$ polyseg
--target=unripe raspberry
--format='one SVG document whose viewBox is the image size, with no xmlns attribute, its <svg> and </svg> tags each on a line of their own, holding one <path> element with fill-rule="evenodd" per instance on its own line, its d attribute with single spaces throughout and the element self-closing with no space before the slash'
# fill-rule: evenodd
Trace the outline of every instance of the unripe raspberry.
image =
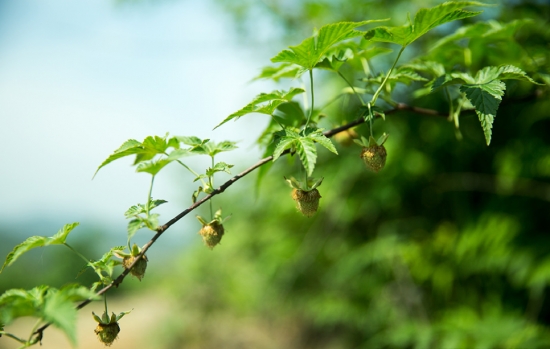
<svg viewBox="0 0 550 349">
<path fill-rule="evenodd" d="M 306 191 L 299 189 L 294 188 L 292 191 L 292 197 L 296 202 L 298 210 L 305 216 L 310 217 L 314 215 L 317 211 L 319 204 L 319 200 L 321 197 L 317 189 L 313 189 L 309 191 Z"/>
<path fill-rule="evenodd" d="M 132 275 L 137 277 L 140 281 L 144 276 L 147 266 L 148 259 L 144 254 L 137 262 L 134 266 L 130 271 Z M 123 259 L 122 264 L 125 269 L 129 269 L 129 268 L 132 264 L 136 258 L 136 257 L 132 256 L 128 256 Z"/>
<path fill-rule="evenodd" d="M 372 145 L 367 147 L 364 147 L 361 153 L 361 157 L 368 169 L 369 169 L 376 173 L 378 172 L 385 166 L 386 162 L 387 153 L 385 147 L 382 145 Z"/>
<path fill-rule="evenodd" d="M 117 322 L 107 324 L 99 323 L 94 331 L 98 337 L 99 340 L 106 346 L 110 346 L 114 341 L 117 337 L 119 332 L 120 332 L 120 328 Z"/>
<path fill-rule="evenodd" d="M 224 234 L 224 229 L 223 224 L 217 221 L 213 221 L 208 224 L 203 226 L 200 230 L 199 233 L 203 238 L 204 243 L 211 249 L 212 249 L 219 244 Z"/>
</svg>

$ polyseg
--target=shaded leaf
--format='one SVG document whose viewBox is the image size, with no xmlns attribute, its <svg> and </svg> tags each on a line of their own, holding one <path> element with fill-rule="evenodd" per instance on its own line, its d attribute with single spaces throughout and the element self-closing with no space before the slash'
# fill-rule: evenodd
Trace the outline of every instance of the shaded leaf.
<svg viewBox="0 0 550 349">
<path fill-rule="evenodd" d="M 338 153 L 331 140 L 328 138 L 323 134 L 321 129 L 317 129 L 312 132 L 307 133 L 306 129 L 306 134 L 307 138 L 308 138 L 324 147 L 333 153 L 337 155 L 338 155 Z"/>
<path fill-rule="evenodd" d="M 501 97 L 504 93 L 505 88 L 505 84 L 498 80 L 493 80 L 492 82 L 479 85 L 463 85 L 460 90 L 465 93 L 467 98 L 474 106 L 482 126 L 486 140 L 487 145 L 489 145 L 491 140 L 492 126 L 498 108 L 501 101 Z"/>
<path fill-rule="evenodd" d="M 438 49 L 450 43 L 458 41 L 458 40 L 480 38 L 493 40 L 497 39 L 506 40 L 510 40 L 520 27 L 533 21 L 530 19 L 518 19 L 507 23 L 503 23 L 493 20 L 478 22 L 474 24 L 460 27 L 452 34 L 446 36 L 437 41 L 431 49 Z"/>
</svg>

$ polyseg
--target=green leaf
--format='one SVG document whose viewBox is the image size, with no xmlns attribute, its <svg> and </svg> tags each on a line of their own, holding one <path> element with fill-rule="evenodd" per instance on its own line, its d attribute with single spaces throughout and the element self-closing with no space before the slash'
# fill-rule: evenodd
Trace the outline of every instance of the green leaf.
<svg viewBox="0 0 550 349">
<path fill-rule="evenodd" d="M 295 145 L 294 142 L 301 137 L 297 132 L 290 129 L 285 129 L 280 131 L 275 134 L 277 138 L 275 148 L 273 152 L 273 162 L 277 160 L 286 149 L 291 149 Z"/>
<path fill-rule="evenodd" d="M 218 143 L 210 142 L 204 145 L 203 148 L 206 154 L 212 157 L 213 157 L 219 153 L 222 152 L 230 151 L 239 148 L 236 146 L 236 142 L 228 141 L 227 140 Z"/>
<path fill-rule="evenodd" d="M 388 78 L 386 82 L 395 84 L 397 82 L 402 83 L 408 85 L 412 82 L 417 81 L 426 81 L 429 80 L 421 76 L 409 67 L 401 67 L 393 71 Z M 363 81 L 381 83 L 385 78 L 385 74 L 380 74 L 379 76 L 370 78 L 366 78 L 362 79 Z"/>
<path fill-rule="evenodd" d="M 168 154 L 167 160 L 174 161 L 186 156 L 193 155 L 193 153 L 188 149 L 176 149 L 174 150 Z"/>
<path fill-rule="evenodd" d="M 181 142 L 192 147 L 201 146 L 210 141 L 209 140 L 209 139 L 202 140 L 199 138 L 195 136 L 176 136 L 175 138 Z"/>
<path fill-rule="evenodd" d="M 143 151 L 142 143 L 132 139 L 125 142 L 111 155 L 100 165 L 94 174 L 94 177 L 100 169 L 113 161 L 130 155 L 134 155 L 139 153 Z"/>
<path fill-rule="evenodd" d="M 124 316 L 130 313 L 131 311 L 132 310 L 128 311 L 122 312 L 117 315 L 116 314 L 115 321 L 117 322 Z"/>
<path fill-rule="evenodd" d="M 80 223 L 76 222 L 75 223 L 67 224 L 62 228 L 54 236 L 50 237 L 34 236 L 28 238 L 23 242 L 15 247 L 8 255 L 1 269 L 0 268 L 0 273 L 7 267 L 11 265 L 20 257 L 26 252 L 38 247 L 48 246 L 49 245 L 64 244 L 68 234 Z"/>
<path fill-rule="evenodd" d="M 151 210 L 165 203 L 168 201 L 160 199 L 154 200 L 151 199 L 149 202 L 149 210 Z"/>
<path fill-rule="evenodd" d="M 311 176 L 315 167 L 317 156 L 317 154 L 314 142 L 310 139 L 306 137 L 299 137 L 295 142 L 296 150 L 305 169 L 308 176 Z"/>
<path fill-rule="evenodd" d="M 302 71 L 304 69 L 297 65 L 289 63 L 283 63 L 276 67 L 270 66 L 264 67 L 259 75 L 252 80 L 265 79 L 271 79 L 277 82 L 282 78 L 296 78 Z"/>
<path fill-rule="evenodd" d="M 144 204 L 138 204 L 137 205 L 131 206 L 124 214 L 126 218 L 131 218 L 140 214 L 148 212 Z"/>
<path fill-rule="evenodd" d="M 73 346 L 76 346 L 76 331 L 77 311 L 72 301 L 61 292 L 53 289 L 49 289 L 45 302 L 43 310 L 43 319 L 50 322 L 55 326 L 63 331 L 70 341 Z"/>
<path fill-rule="evenodd" d="M 277 107 L 282 103 L 291 101 L 295 95 L 305 92 L 305 90 L 298 88 L 292 88 L 288 91 L 274 91 L 270 93 L 262 93 L 257 96 L 248 104 L 243 108 L 236 112 L 230 115 L 214 128 L 215 129 L 227 122 L 233 119 L 237 119 L 245 115 L 252 113 L 260 113 L 270 115 L 274 112 Z"/>
<path fill-rule="evenodd" d="M 78 284 L 70 284 L 62 287 L 59 291 L 64 297 L 73 302 L 78 302 L 83 301 L 89 299 L 94 300 L 98 300 L 102 298 L 86 287 Z"/>
<path fill-rule="evenodd" d="M 136 172 L 145 172 L 150 174 L 154 176 L 158 174 L 165 166 L 169 164 L 173 161 L 168 158 L 161 158 L 163 159 L 158 159 L 149 161 L 141 162 L 137 167 Z"/>
<path fill-rule="evenodd" d="M 296 102 L 293 101 L 289 102 L 285 102 L 280 104 L 277 108 L 273 114 L 273 118 L 277 120 L 280 124 L 288 126 L 297 127 L 306 119 L 304 112 L 300 104 Z M 277 123 L 276 126 L 280 126 Z"/>
<path fill-rule="evenodd" d="M 497 68 L 498 75 L 497 78 L 501 80 L 511 79 L 527 81 L 534 84 L 541 85 L 534 80 L 530 77 L 521 69 L 517 67 L 510 65 L 504 65 Z"/>
<path fill-rule="evenodd" d="M 313 69 L 317 63 L 323 60 L 326 56 L 328 50 L 336 44 L 345 40 L 360 36 L 365 32 L 355 30 L 355 28 L 371 23 L 383 21 L 386 20 L 369 20 L 371 21 L 353 22 L 342 22 L 325 25 L 319 30 L 318 34 L 308 38 L 298 45 L 294 46 L 289 46 L 290 50 L 285 49 L 270 60 L 274 63 L 294 63 L 308 70 Z"/>
<path fill-rule="evenodd" d="M 472 17 L 481 13 L 483 11 L 475 12 L 462 10 L 462 8 L 472 6 L 486 6 L 486 4 L 473 1 L 449 1 L 432 8 L 419 10 L 412 23 L 409 18 L 409 24 L 397 27 L 377 27 L 366 32 L 364 36 L 366 40 L 381 42 L 386 42 L 398 44 L 404 47 L 407 46 L 432 29 L 442 24 L 461 19 Z"/>
<path fill-rule="evenodd" d="M 224 162 L 218 162 L 220 163 L 216 163 L 213 168 L 211 168 L 207 169 L 206 174 L 208 176 L 212 176 L 217 172 L 225 172 L 229 174 L 231 174 L 230 170 L 228 170 L 234 166 L 235 165 L 228 164 Z"/>
<path fill-rule="evenodd" d="M 65 241 L 68 235 L 73 229 L 79 225 L 79 222 L 75 222 L 73 223 L 64 225 L 54 236 L 50 237 L 48 242 L 45 244 L 48 245 L 61 244 L 65 243 Z"/>
<path fill-rule="evenodd" d="M 311 190 L 315 189 L 321 185 L 324 179 L 323 177 L 317 179 L 313 178 L 308 179 L 308 188 Z"/>
<path fill-rule="evenodd" d="M 103 282 L 106 279 L 102 272 L 105 272 L 109 277 L 112 276 L 113 270 L 115 266 L 119 264 L 118 261 L 113 260 L 112 256 L 117 253 L 124 250 L 126 248 L 123 246 L 117 246 L 112 248 L 101 257 L 101 259 L 88 263 L 88 266 L 92 268 L 100 278 Z"/>
<path fill-rule="evenodd" d="M 331 140 L 325 136 L 324 135 L 321 129 L 315 129 L 313 132 L 306 130 L 306 137 L 311 140 L 319 144 L 338 156 L 338 153 Z"/>
<path fill-rule="evenodd" d="M 443 38 L 436 42 L 432 49 L 436 49 L 443 48 L 450 43 L 456 42 L 457 40 L 479 38 L 493 41 L 498 39 L 503 40 L 510 40 L 520 27 L 528 23 L 532 22 L 532 19 L 520 19 L 505 23 L 500 23 L 494 20 L 480 22 L 470 25 L 460 27 L 453 33 Z"/>
<path fill-rule="evenodd" d="M 179 149 L 179 140 L 177 137 L 173 137 L 167 140 L 168 134 L 164 137 L 156 136 L 149 136 L 141 143 L 133 139 L 127 141 L 101 164 L 96 171 L 94 177 L 101 168 L 115 160 L 131 155 L 136 155 L 133 165 L 137 165 L 152 159 L 157 155 L 161 154 L 165 154 L 167 150 L 171 147 L 175 149 Z M 158 168 L 162 161 L 152 161 L 138 168 L 138 172 L 148 172 L 155 175 L 165 164 L 159 168 Z M 175 159 L 169 159 L 168 162 L 169 162 Z"/>
<path fill-rule="evenodd" d="M 457 84 L 475 84 L 476 80 L 470 75 L 466 73 L 460 72 L 454 72 L 440 76 L 434 80 L 432 87 L 432 91 L 441 87 Z"/>
<path fill-rule="evenodd" d="M 127 231 L 128 232 L 127 237 L 129 241 L 134 236 L 137 231 L 143 228 L 147 228 L 144 222 L 142 217 L 139 217 L 128 222 Z"/>
<path fill-rule="evenodd" d="M 504 93 L 505 85 L 501 80 L 494 80 L 488 83 L 477 85 L 464 85 L 459 89 L 466 94 L 466 96 L 475 108 L 485 135 L 487 145 L 489 145 L 491 140 L 492 126 L 498 108 L 501 101 L 501 97 Z"/>
<path fill-rule="evenodd" d="M 74 346 L 76 343 L 76 319 L 77 311 L 73 302 L 88 299 L 98 299 L 94 292 L 80 285 L 73 284 L 64 287 L 58 290 L 44 285 L 36 287 L 28 291 L 20 289 L 10 289 L 0 296 L 0 323 L 4 324 L 8 324 L 18 317 L 31 316 L 36 317 L 51 323 L 63 331 Z"/>
<path fill-rule="evenodd" d="M 21 289 L 11 289 L 4 292 L 0 297 L 0 322 L 6 325 L 10 324 L 15 319 L 20 317 L 29 316 L 39 317 L 41 312 L 40 310 L 44 303 L 44 297 L 50 286 L 42 285 L 28 291 Z"/>
</svg>

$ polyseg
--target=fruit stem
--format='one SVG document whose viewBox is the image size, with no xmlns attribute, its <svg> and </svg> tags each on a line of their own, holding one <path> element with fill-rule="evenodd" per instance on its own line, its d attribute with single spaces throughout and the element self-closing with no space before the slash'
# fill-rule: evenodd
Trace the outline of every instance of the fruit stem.
<svg viewBox="0 0 550 349">
<path fill-rule="evenodd" d="M 451 98 L 448 86 L 445 87 L 445 92 L 449 102 L 449 119 L 453 118 L 454 120 L 454 111 L 453 102 Z M 455 126 L 459 127 L 458 126 L 455 119 Z"/>
<path fill-rule="evenodd" d="M 396 65 L 402 53 L 406 47 L 407 46 L 402 46 L 391 68 L 390 68 L 381 84 L 373 96 L 370 102 L 370 105 L 374 106 L 375 103 L 383 88 Z"/>
<path fill-rule="evenodd" d="M 311 98 L 311 106 L 309 115 L 306 122 L 305 129 L 307 129 L 309 123 L 313 113 L 314 107 L 314 93 L 313 80 L 313 76 L 312 69 L 309 69 L 310 82 Z"/>
<path fill-rule="evenodd" d="M 107 301 L 107 295 L 105 292 L 104 297 L 104 302 L 105 314 L 107 314 L 107 318 L 109 316 L 108 312 Z"/>
<path fill-rule="evenodd" d="M 153 187 L 155 176 L 156 175 L 152 175 L 148 196 L 146 203 L 146 217 L 149 218 L 150 206 L 151 198 Z"/>
<path fill-rule="evenodd" d="M 77 255 L 87 263 L 90 263 L 90 261 L 83 255 L 73 248 L 68 244 L 67 243 L 63 243 L 63 245 L 64 245 L 74 252 Z"/>
<path fill-rule="evenodd" d="M 215 219 L 214 218 L 213 207 L 213 199 L 212 197 L 209 201 L 210 211 L 211 220 Z M 213 173 L 210 177 L 209 175 L 209 183 L 211 188 L 214 189 L 214 182 L 213 175 L 214 177 Z M 214 156 L 211 156 L 211 163 L 212 169 L 214 168 L 215 164 L 214 160 Z"/>
<path fill-rule="evenodd" d="M 26 345 L 22 348 L 26 347 L 27 341 L 23 340 L 25 339 L 20 338 L 15 335 L 4 331 L 0 331 L 0 334 L 5 335 L 3 336 L 9 337 L 21 343 Z"/>
<path fill-rule="evenodd" d="M 28 339 L 26 344 L 28 343 L 32 343 L 32 338 L 34 335 L 37 329 L 42 321 L 42 319 L 38 319 L 34 326 L 33 327 L 30 335 Z M 26 347 L 25 345 L 24 347 Z"/>
<path fill-rule="evenodd" d="M 363 106 L 366 105 L 364 101 L 360 95 L 357 92 L 354 87 L 344 76 L 339 70 L 338 72 L 339 76 L 345 81 L 352 90 L 357 97 L 360 101 Z"/>
</svg>

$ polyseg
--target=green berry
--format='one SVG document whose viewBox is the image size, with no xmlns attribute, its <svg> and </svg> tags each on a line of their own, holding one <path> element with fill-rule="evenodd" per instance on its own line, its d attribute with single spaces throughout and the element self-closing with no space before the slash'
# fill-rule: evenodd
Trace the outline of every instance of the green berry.
<svg viewBox="0 0 550 349">
<path fill-rule="evenodd" d="M 294 188 L 292 191 L 292 197 L 296 202 L 298 210 L 306 217 L 311 217 L 317 212 L 319 204 L 319 200 L 321 197 L 317 189 L 313 189 L 309 191 L 306 191 L 299 189 Z"/>
<path fill-rule="evenodd" d="M 117 322 L 116 322 L 106 324 L 100 323 L 96 326 L 95 332 L 101 342 L 106 346 L 110 346 L 114 341 L 117 337 L 119 332 L 120 332 L 120 328 Z"/>
<path fill-rule="evenodd" d="M 364 147 L 361 153 L 361 157 L 368 169 L 369 169 L 376 173 L 380 171 L 385 166 L 386 162 L 387 153 L 385 147 L 382 145 L 372 145 L 367 147 Z"/>
<path fill-rule="evenodd" d="M 147 266 L 148 258 L 144 255 L 143 255 L 134 266 L 130 271 L 132 275 L 137 277 L 140 281 L 144 276 Z M 127 257 L 125 257 L 122 262 L 124 268 L 127 269 L 129 268 L 136 258 L 137 257 L 131 256 Z"/>
<path fill-rule="evenodd" d="M 217 221 L 213 221 L 208 224 L 203 226 L 199 232 L 199 233 L 203 238 L 204 243 L 211 249 L 212 249 L 219 244 L 224 234 L 224 229 L 223 224 Z"/>
</svg>

